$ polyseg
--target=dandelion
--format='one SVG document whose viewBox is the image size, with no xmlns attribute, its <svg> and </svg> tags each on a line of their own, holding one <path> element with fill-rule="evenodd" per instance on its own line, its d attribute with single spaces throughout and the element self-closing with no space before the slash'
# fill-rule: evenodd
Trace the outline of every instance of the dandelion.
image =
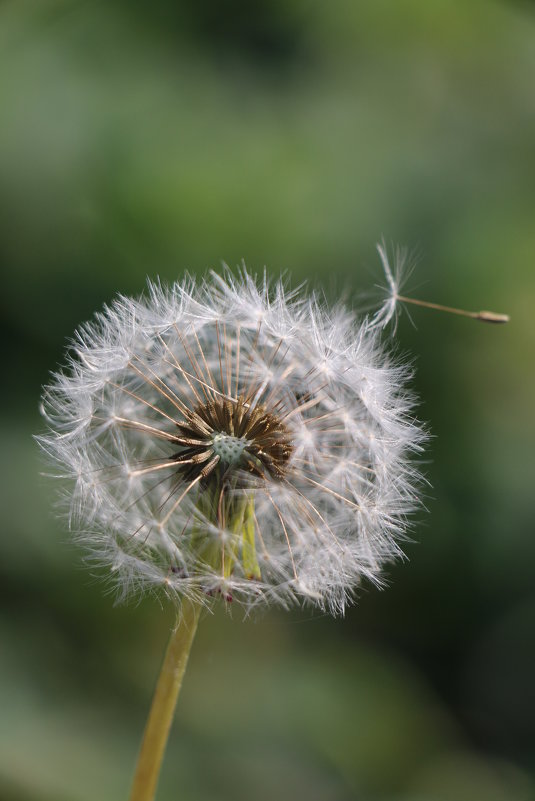
<svg viewBox="0 0 535 801">
<path fill-rule="evenodd" d="M 381 585 L 384 565 L 399 555 L 409 515 L 418 504 L 419 474 L 410 457 L 421 450 L 426 434 L 413 416 L 414 400 L 406 385 L 411 371 L 391 360 L 379 341 L 377 319 L 359 321 L 344 307 L 330 308 L 316 295 L 286 288 L 283 282 L 256 281 L 243 269 L 238 277 L 213 275 L 198 285 L 191 277 L 168 288 L 152 283 L 142 299 L 120 298 L 75 333 L 66 371 L 58 373 L 44 393 L 43 412 L 50 428 L 38 441 L 71 486 L 68 496 L 69 525 L 94 559 L 105 566 L 123 596 L 138 590 L 158 590 L 177 601 L 182 621 L 171 638 L 147 727 L 131 798 L 140 801 L 153 798 L 168 730 L 200 609 L 218 600 L 238 602 L 248 610 L 264 604 L 308 604 L 341 615 L 364 579 Z"/>
<path fill-rule="evenodd" d="M 74 482 L 69 507 L 70 525 L 95 558 L 108 567 L 122 594 L 143 587 L 205 603 L 214 596 L 238 600 L 249 607 L 268 601 L 284 605 L 305 601 L 341 614 L 363 577 L 380 583 L 383 564 L 400 553 L 398 543 L 416 499 L 417 472 L 407 457 L 421 447 L 424 434 L 412 416 L 413 399 L 406 389 L 408 370 L 390 362 L 366 321 L 359 326 L 343 307 L 328 311 L 316 297 L 286 291 L 280 282 L 270 287 L 266 279 L 260 288 L 245 271 L 239 279 L 214 276 L 197 287 L 191 278 L 168 289 L 151 283 L 148 297 L 137 300 L 122 297 L 75 334 L 68 371 L 57 375 L 44 394 L 43 412 L 51 428 L 39 439 L 43 448 L 60 466 L 64 477 Z"/>
</svg>

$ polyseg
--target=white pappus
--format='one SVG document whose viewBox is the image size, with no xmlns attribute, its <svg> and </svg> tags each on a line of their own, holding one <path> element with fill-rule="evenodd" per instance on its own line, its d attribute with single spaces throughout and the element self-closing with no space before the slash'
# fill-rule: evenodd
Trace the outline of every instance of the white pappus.
<svg viewBox="0 0 535 801">
<path fill-rule="evenodd" d="M 377 244 L 376 248 L 380 258 L 386 280 L 386 286 L 377 287 L 386 295 L 384 301 L 371 320 L 371 326 L 385 329 L 392 321 L 392 335 L 396 332 L 400 308 L 400 301 L 411 301 L 400 295 L 400 291 L 410 276 L 416 260 L 416 254 L 411 255 L 406 247 L 397 246 L 392 250 L 393 267 L 391 266 L 386 243 L 383 240 Z"/>
<path fill-rule="evenodd" d="M 149 282 L 147 295 L 137 299 L 120 297 L 76 332 L 67 367 L 45 388 L 42 407 L 49 430 L 37 440 L 69 483 L 69 526 L 86 545 L 90 555 L 109 568 L 121 592 L 159 588 L 177 599 L 187 597 L 206 603 L 216 596 L 239 601 L 249 608 L 262 603 L 290 604 L 308 602 L 334 613 L 342 613 L 363 578 L 380 584 L 384 564 L 399 555 L 409 513 L 418 505 L 417 487 L 421 476 L 410 457 L 421 450 L 426 434 L 413 415 L 414 398 L 407 388 L 410 370 L 392 360 L 379 339 L 377 321 L 359 320 L 343 306 L 333 308 L 303 288 L 289 292 L 282 281 L 256 280 L 243 269 L 236 278 L 229 271 L 198 282 L 189 277 L 168 287 Z"/>
</svg>

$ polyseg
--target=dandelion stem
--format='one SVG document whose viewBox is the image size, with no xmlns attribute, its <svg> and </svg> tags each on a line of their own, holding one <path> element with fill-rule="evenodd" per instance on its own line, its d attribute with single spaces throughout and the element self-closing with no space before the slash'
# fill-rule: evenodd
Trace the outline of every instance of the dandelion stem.
<svg viewBox="0 0 535 801">
<path fill-rule="evenodd" d="M 182 605 L 180 617 L 175 628 L 172 632 L 157 683 L 139 755 L 130 797 L 130 801 L 154 801 L 159 774 L 178 697 L 192 644 L 198 624 L 200 605 L 185 600 Z"/>
</svg>

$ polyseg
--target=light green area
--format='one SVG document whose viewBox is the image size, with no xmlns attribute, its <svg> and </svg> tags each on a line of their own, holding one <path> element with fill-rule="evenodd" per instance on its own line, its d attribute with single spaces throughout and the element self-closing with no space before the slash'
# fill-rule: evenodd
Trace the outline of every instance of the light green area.
<svg viewBox="0 0 535 801">
<path fill-rule="evenodd" d="M 235 466 L 239 465 L 242 459 L 243 453 L 246 448 L 248 443 L 246 439 L 222 433 L 218 433 L 213 436 L 212 443 L 215 454 L 219 456 L 222 462 L 231 466 Z"/>
</svg>

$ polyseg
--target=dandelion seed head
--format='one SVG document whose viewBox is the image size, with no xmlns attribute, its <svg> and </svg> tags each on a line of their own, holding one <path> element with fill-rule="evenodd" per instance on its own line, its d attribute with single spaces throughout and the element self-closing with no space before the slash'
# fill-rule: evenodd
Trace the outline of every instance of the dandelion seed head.
<svg viewBox="0 0 535 801">
<path fill-rule="evenodd" d="M 244 268 L 236 278 L 229 270 L 197 283 L 191 276 L 168 287 L 149 282 L 147 295 L 136 299 L 120 297 L 76 332 L 68 364 L 44 390 L 42 408 L 49 430 L 37 439 L 70 490 L 66 494 L 69 526 L 95 560 L 106 566 L 121 595 L 157 589 L 177 599 L 188 597 L 208 604 L 215 598 L 238 601 L 250 608 L 270 602 L 286 606 L 307 603 L 341 614 L 363 579 L 381 585 L 384 565 L 398 556 L 410 514 L 418 504 L 419 475 L 412 456 L 421 450 L 426 435 L 413 416 L 414 401 L 407 389 L 410 370 L 392 363 L 379 340 L 378 329 L 390 313 L 359 321 L 343 306 L 332 308 L 304 288 L 289 290 L 283 281 L 255 280 Z"/>
</svg>

